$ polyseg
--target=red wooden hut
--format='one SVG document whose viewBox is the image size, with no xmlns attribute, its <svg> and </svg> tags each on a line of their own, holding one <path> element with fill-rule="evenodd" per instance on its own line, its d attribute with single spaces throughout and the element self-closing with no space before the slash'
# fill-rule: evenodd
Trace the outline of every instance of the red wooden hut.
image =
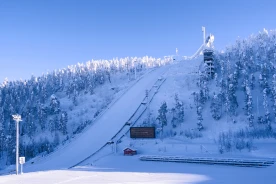
<svg viewBox="0 0 276 184">
<path fill-rule="evenodd" d="M 128 155 L 132 156 L 137 154 L 137 151 L 133 149 L 127 148 L 125 149 L 124 150 L 124 155 Z"/>
</svg>

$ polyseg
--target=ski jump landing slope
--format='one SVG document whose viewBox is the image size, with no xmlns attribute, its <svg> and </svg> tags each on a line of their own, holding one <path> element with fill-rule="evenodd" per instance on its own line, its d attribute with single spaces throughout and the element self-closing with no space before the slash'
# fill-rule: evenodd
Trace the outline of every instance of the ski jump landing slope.
<svg viewBox="0 0 276 184">
<path fill-rule="evenodd" d="M 97 120 L 93 124 L 74 140 L 66 146 L 62 147 L 48 156 L 32 164 L 28 163 L 27 162 L 24 172 L 26 172 L 66 169 L 86 158 L 90 155 L 96 151 L 113 137 L 120 129 L 126 122 L 135 111 L 145 97 L 145 90 L 150 89 L 162 74 L 166 71 L 168 66 L 163 66 L 152 71 L 146 74 L 119 99 Z"/>
</svg>

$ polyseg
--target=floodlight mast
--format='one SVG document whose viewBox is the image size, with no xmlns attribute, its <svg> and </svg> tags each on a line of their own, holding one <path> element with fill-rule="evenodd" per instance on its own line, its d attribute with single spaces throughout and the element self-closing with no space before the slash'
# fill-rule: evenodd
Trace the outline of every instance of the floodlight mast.
<svg viewBox="0 0 276 184">
<path fill-rule="evenodd" d="M 21 118 L 22 117 L 18 114 L 14 115 L 12 115 L 13 119 L 16 123 L 16 175 L 18 175 L 18 170 L 19 154 L 19 122 L 22 121 Z"/>
</svg>

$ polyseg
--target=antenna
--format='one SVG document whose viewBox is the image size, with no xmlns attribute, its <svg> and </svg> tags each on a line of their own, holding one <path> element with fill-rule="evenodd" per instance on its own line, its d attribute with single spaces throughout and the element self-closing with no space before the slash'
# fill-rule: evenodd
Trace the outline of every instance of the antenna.
<svg viewBox="0 0 276 184">
<path fill-rule="evenodd" d="M 203 38 L 203 45 L 205 45 L 205 27 L 202 26 Z"/>
</svg>

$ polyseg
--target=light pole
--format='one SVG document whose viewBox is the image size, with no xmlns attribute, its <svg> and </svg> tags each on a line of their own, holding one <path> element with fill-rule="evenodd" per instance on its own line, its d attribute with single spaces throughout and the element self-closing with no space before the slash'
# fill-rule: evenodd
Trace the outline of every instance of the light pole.
<svg viewBox="0 0 276 184">
<path fill-rule="evenodd" d="M 18 170 L 19 154 L 19 122 L 22 121 L 21 118 L 21 116 L 17 114 L 15 115 L 11 115 L 13 116 L 13 120 L 16 121 L 16 173 L 18 176 Z"/>
</svg>

